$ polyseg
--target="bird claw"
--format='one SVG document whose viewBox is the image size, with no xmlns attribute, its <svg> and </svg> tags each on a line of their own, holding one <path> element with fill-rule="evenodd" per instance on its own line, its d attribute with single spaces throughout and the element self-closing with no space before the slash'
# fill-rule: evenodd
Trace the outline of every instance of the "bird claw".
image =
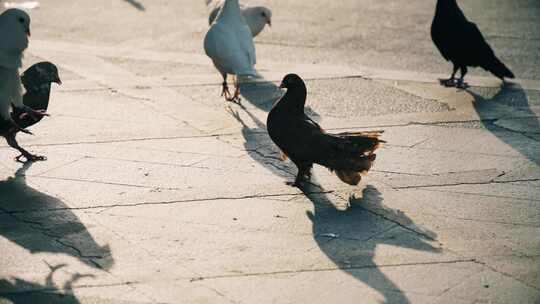
<svg viewBox="0 0 540 304">
<path fill-rule="evenodd" d="M 231 94 L 229 90 L 228 86 L 226 82 L 225 81 L 222 85 L 222 90 L 221 95 L 223 98 L 224 96 L 226 100 L 229 100 L 231 98 Z"/>
<path fill-rule="evenodd" d="M 20 132 L 22 132 L 31 135 L 33 135 L 34 134 L 30 131 L 24 128 L 22 128 L 14 121 L 12 120 L 10 121 L 13 129 L 11 129 Z"/>
<path fill-rule="evenodd" d="M 226 101 L 233 102 L 239 104 L 240 104 L 241 99 L 239 95 L 239 90 L 238 86 L 235 90 L 234 96 L 233 94 L 231 97 L 231 94 L 226 83 L 223 83 L 223 88 L 221 96 L 224 96 Z"/>
<path fill-rule="evenodd" d="M 27 129 L 21 128 L 19 127 L 18 131 L 19 129 L 19 131 L 30 135 L 34 135 L 32 132 Z"/>
<path fill-rule="evenodd" d="M 461 79 L 457 81 L 456 87 L 460 89 L 465 89 L 469 88 L 469 87 L 468 83 L 465 82 Z"/>
<path fill-rule="evenodd" d="M 226 101 L 235 103 L 239 105 L 241 105 L 241 98 L 238 96 L 234 96 L 232 97 L 226 98 L 225 97 Z"/>
<path fill-rule="evenodd" d="M 295 187 L 301 188 L 303 183 L 305 182 L 309 182 L 312 176 L 311 171 L 306 171 L 308 172 L 299 173 L 295 179 L 294 182 L 288 181 L 285 183 L 290 186 Z"/>
<path fill-rule="evenodd" d="M 31 162 L 38 161 L 45 161 L 48 159 L 44 156 L 42 156 L 30 154 L 26 155 L 25 154 L 21 154 L 13 159 L 16 160 L 14 161 L 21 163 Z M 26 160 L 27 161 L 20 160 L 24 157 Z"/>
<path fill-rule="evenodd" d="M 286 181 L 285 184 L 292 187 L 296 187 L 301 188 L 301 185 L 302 181 L 296 181 L 296 179 L 293 183 L 293 181 Z"/>
<path fill-rule="evenodd" d="M 446 87 L 455 87 L 457 84 L 458 83 L 455 78 L 451 78 L 447 79 L 439 79 L 440 84 Z"/>
</svg>

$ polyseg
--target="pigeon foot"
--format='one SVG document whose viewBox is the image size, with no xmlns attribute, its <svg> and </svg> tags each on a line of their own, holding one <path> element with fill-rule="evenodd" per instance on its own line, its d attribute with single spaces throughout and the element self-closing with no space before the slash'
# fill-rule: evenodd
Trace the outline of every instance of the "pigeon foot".
<svg viewBox="0 0 540 304">
<path fill-rule="evenodd" d="M 288 181 L 284 183 L 287 185 L 293 187 L 301 188 L 302 181 Z"/>
<path fill-rule="evenodd" d="M 241 105 L 241 98 L 238 96 L 234 96 L 232 97 L 226 98 L 226 101 L 235 103 L 236 104 Z"/>
<path fill-rule="evenodd" d="M 468 83 L 464 82 L 463 79 L 459 79 L 457 82 L 456 87 L 460 89 L 465 89 L 469 88 L 469 87 Z"/>
<path fill-rule="evenodd" d="M 439 81 L 442 86 L 449 87 L 454 87 L 458 84 L 457 83 L 455 78 L 450 78 L 448 79 L 439 79 Z"/>
<path fill-rule="evenodd" d="M 225 97 L 226 101 L 227 100 L 231 98 L 231 94 L 229 90 L 228 86 L 226 82 L 223 82 L 222 85 L 222 89 L 221 96 Z"/>
<path fill-rule="evenodd" d="M 10 119 L 10 123 L 15 130 L 18 131 L 31 135 L 33 135 L 34 134 L 30 131 L 26 129 L 22 128 L 14 121 Z"/>
<path fill-rule="evenodd" d="M 21 163 L 31 162 L 40 161 L 45 161 L 48 159 L 44 156 L 42 156 L 30 154 L 21 154 L 13 159 L 16 160 L 14 161 Z M 21 158 L 27 159 L 24 162 L 22 159 Z"/>
<path fill-rule="evenodd" d="M 26 116 L 30 116 L 34 121 L 38 121 L 40 119 L 45 116 L 51 116 L 45 112 L 47 111 L 45 110 L 34 110 L 30 108 L 27 111 L 27 112 L 22 113 L 19 117 L 20 119 L 24 119 Z"/>
</svg>

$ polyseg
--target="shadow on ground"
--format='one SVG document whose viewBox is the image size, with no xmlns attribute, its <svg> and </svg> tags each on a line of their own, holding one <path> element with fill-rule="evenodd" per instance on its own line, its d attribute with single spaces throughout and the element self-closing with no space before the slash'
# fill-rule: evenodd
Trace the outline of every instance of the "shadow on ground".
<svg viewBox="0 0 540 304">
<path fill-rule="evenodd" d="M 350 199 L 350 207 L 343 211 L 338 209 L 330 198 L 336 198 L 316 184 L 315 178 L 311 177 L 313 182 L 304 184 L 302 190 L 305 195 L 314 205 L 314 212 L 307 214 L 313 224 L 313 234 L 318 247 L 341 269 L 360 281 L 366 284 L 381 294 L 387 303 L 410 303 L 400 288 L 389 279 L 374 262 L 375 250 L 379 244 L 392 245 L 398 247 L 430 252 L 439 252 L 438 248 L 433 247 L 423 235 L 427 235 L 431 241 L 436 237 L 435 233 L 416 227 L 411 219 L 404 214 L 385 207 L 382 203 L 381 193 L 375 188 L 369 185 L 363 192 L 362 199 Z M 265 123 L 261 121 L 247 108 L 241 105 L 242 109 L 254 123 L 253 127 L 244 121 L 237 111 L 229 108 L 232 115 L 242 126 L 242 134 L 244 138 L 244 147 L 250 157 L 275 174 L 287 180 L 293 180 L 297 169 L 289 162 L 280 162 L 279 157 L 279 151 L 267 134 Z M 272 82 L 263 82 L 243 84 L 241 88 L 242 95 L 249 103 L 262 110 L 268 112 L 276 101 L 283 93 Z M 391 218 L 415 231 L 422 231 L 422 233 L 416 234 L 408 230 L 406 234 L 393 235 L 391 230 L 398 229 L 399 225 L 361 207 L 366 201 L 380 209 Z M 320 117 L 309 109 L 305 111 L 311 116 Z"/>
<path fill-rule="evenodd" d="M 240 106 L 249 117 L 255 124 L 255 127 L 250 127 L 241 117 L 238 112 L 229 107 L 229 111 L 231 114 L 242 126 L 241 132 L 244 139 L 244 148 L 252 159 L 256 161 L 273 173 L 286 179 L 294 179 L 294 167 L 288 163 L 279 161 L 279 151 L 268 135 L 266 129 L 266 125 L 262 122 L 243 106 Z"/>
<path fill-rule="evenodd" d="M 412 220 L 404 214 L 386 207 L 382 203 L 382 198 L 379 191 L 370 185 L 363 192 L 362 199 L 350 199 L 350 207 L 344 211 L 337 209 L 331 198 L 324 189 L 316 185 L 316 180 L 312 176 L 312 183 L 306 183 L 302 190 L 305 195 L 314 205 L 314 212 L 307 214 L 313 224 L 313 234 L 318 247 L 340 268 L 355 278 L 379 292 L 385 299 L 386 303 L 410 303 L 402 291 L 383 273 L 373 260 L 376 248 L 379 244 L 392 245 L 398 247 L 430 252 L 438 252 L 438 248 L 431 246 L 421 235 L 428 235 L 431 240 L 436 238 L 435 233 L 416 227 Z M 231 110 L 232 114 L 242 126 L 242 133 L 245 140 L 244 146 L 250 157 L 275 174 L 286 180 L 294 180 L 296 170 L 290 162 L 280 162 L 278 151 L 266 133 L 265 125 L 259 120 L 246 110 L 247 114 L 255 123 L 255 127 L 249 127 L 242 119 L 238 113 Z M 367 201 L 378 209 L 384 209 L 384 214 L 413 230 L 423 232 L 419 234 L 410 233 L 404 239 L 391 234 L 390 230 L 398 228 L 397 224 L 385 220 L 380 216 L 361 207 Z M 375 235 L 382 231 L 390 234 L 379 237 Z"/>
<path fill-rule="evenodd" d="M 469 90 L 468 91 L 475 99 L 474 108 L 484 126 L 502 141 L 504 142 L 538 165 L 540 165 L 540 154 L 539 150 L 540 132 L 540 124 L 535 112 L 531 108 L 531 101 L 525 90 L 517 84 L 508 84 L 500 87 L 495 95 L 487 98 Z M 521 118 L 513 118 L 517 116 Z"/>
<path fill-rule="evenodd" d="M 71 293 L 73 289 L 73 284 L 80 279 L 86 277 L 91 277 L 91 275 L 84 275 L 78 274 L 72 275 L 71 279 L 61 287 L 57 286 L 53 281 L 53 275 L 55 271 L 65 266 L 65 263 L 57 266 L 49 266 L 51 271 L 45 280 L 45 284 L 42 284 L 30 282 L 17 278 L 5 279 L 0 280 L 0 303 L 3 300 L 7 300 L 14 304 L 33 304 L 37 303 L 42 304 L 77 304 L 81 302 Z"/>
<path fill-rule="evenodd" d="M 14 243 L 26 249 L 33 254 L 42 252 L 61 253 L 69 255 L 92 267 L 102 269 L 109 269 L 114 263 L 109 245 L 99 246 L 86 227 L 64 202 L 59 199 L 36 190 L 26 184 L 25 173 L 33 163 L 27 161 L 12 177 L 0 182 L 0 210 L 7 214 L 8 223 L 0 223 L 0 235 Z"/>
<path fill-rule="evenodd" d="M 421 251 L 437 253 L 441 250 L 432 246 L 428 241 L 436 237 L 435 233 L 416 226 L 412 220 L 403 213 L 386 207 L 382 203 L 383 199 L 380 192 L 374 187 L 369 185 L 363 190 L 361 198 L 350 198 L 347 210 L 338 210 L 331 199 L 331 194 L 325 194 L 325 190 L 314 183 L 305 183 L 302 190 L 314 205 L 314 212 L 308 212 L 308 216 L 312 222 L 314 238 L 320 248 L 337 266 L 350 275 L 374 289 L 384 297 L 386 303 L 410 303 L 403 291 L 386 276 L 374 261 L 377 245 L 389 245 Z M 408 230 L 404 233 L 398 224 L 385 220 L 381 216 L 361 207 L 368 203 L 383 211 L 386 218 L 391 218 L 402 225 L 406 225 L 409 229 L 423 232 L 418 234 Z M 429 235 L 429 239 L 422 236 Z"/>
<path fill-rule="evenodd" d="M 136 0 L 122 0 L 130 4 L 135 8 L 140 11 L 145 11 L 145 9 L 144 5 L 140 2 Z"/>
</svg>

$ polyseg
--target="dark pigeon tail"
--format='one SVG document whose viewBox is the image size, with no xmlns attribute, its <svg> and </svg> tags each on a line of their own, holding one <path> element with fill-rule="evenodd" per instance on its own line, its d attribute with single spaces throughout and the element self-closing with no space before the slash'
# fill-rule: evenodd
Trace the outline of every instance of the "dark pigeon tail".
<svg viewBox="0 0 540 304">
<path fill-rule="evenodd" d="M 502 63 L 498 58 L 494 57 L 493 56 L 493 60 L 486 66 L 486 70 L 487 70 L 492 73 L 496 76 L 501 79 L 508 78 L 515 78 L 515 77 L 511 70 Z"/>
</svg>

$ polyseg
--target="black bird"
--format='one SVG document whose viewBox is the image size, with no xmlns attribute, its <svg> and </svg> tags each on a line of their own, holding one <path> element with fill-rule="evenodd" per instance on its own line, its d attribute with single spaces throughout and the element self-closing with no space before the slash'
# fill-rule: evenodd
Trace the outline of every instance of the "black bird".
<svg viewBox="0 0 540 304">
<path fill-rule="evenodd" d="M 480 66 L 505 82 L 504 78 L 514 78 L 514 74 L 496 57 L 492 49 L 485 40 L 478 28 L 475 24 L 467 20 L 455 0 L 437 0 L 435 15 L 431 27 L 431 36 L 434 43 L 444 58 L 453 63 L 453 71 L 449 79 L 441 80 L 441 85 L 450 86 L 467 87 L 463 80 L 467 70 L 467 66 L 474 67 Z M 461 72 L 460 78 L 456 83 L 455 74 L 459 68 Z"/>
<path fill-rule="evenodd" d="M 51 84 L 53 82 L 61 84 L 57 67 L 53 64 L 49 62 L 41 62 L 31 66 L 21 75 L 21 79 L 26 91 L 23 97 L 23 104 L 28 107 L 34 110 L 33 115 L 30 115 L 23 110 L 12 106 L 11 119 L 21 128 L 17 128 L 10 124 L 0 125 L 0 135 L 6 138 L 8 144 L 13 148 L 18 150 L 21 154 L 14 159 L 20 162 L 22 156 L 28 161 L 35 161 L 46 160 L 46 157 L 32 154 L 20 147 L 16 140 L 16 136 L 19 131 L 37 123 L 45 116 L 47 116 L 46 111 L 48 107 L 50 94 Z"/>
<path fill-rule="evenodd" d="M 287 183 L 294 186 L 299 186 L 302 181 L 311 178 L 311 169 L 314 163 L 324 166 L 335 173 L 342 181 L 351 185 L 357 185 L 361 179 L 361 175 L 365 174 L 371 167 L 376 157 L 374 152 L 384 141 L 378 139 L 382 131 L 364 132 L 351 132 L 336 134 L 328 134 L 315 122 L 305 114 L 304 109 L 307 94 L 307 90 L 304 82 L 297 74 L 287 74 L 283 80 L 279 88 L 287 88 L 285 95 L 277 102 L 269 113 L 267 120 L 267 127 L 269 135 L 274 142 L 282 151 L 282 159 L 289 157 L 299 170 L 294 183 Z"/>
</svg>

